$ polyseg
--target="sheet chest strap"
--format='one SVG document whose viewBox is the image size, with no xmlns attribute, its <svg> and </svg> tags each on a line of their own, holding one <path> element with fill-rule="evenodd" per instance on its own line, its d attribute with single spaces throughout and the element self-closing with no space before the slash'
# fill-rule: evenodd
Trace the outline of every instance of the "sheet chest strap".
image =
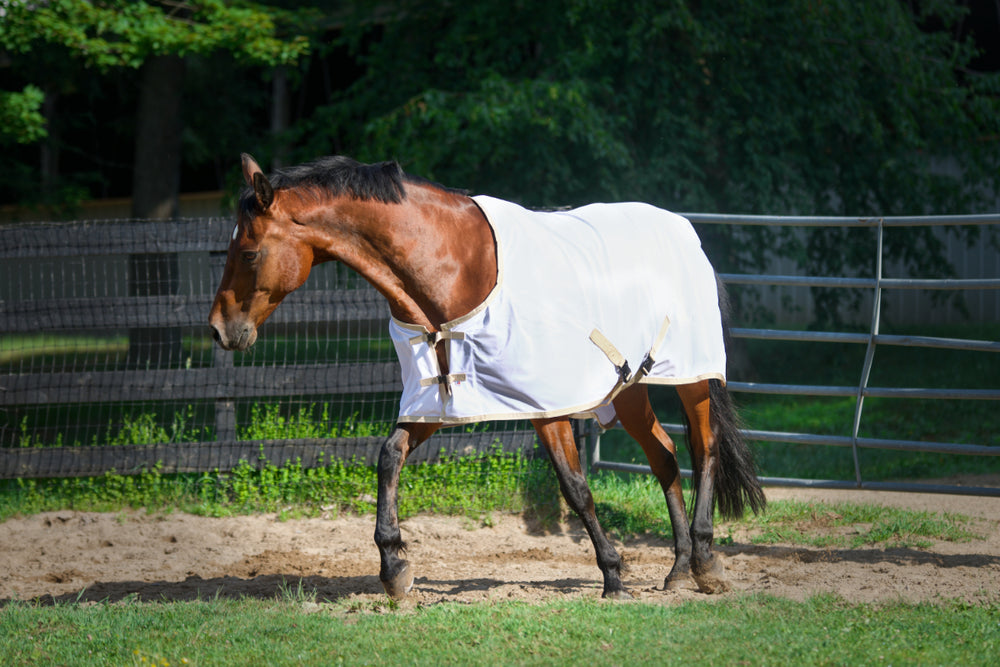
<svg viewBox="0 0 1000 667">
<path fill-rule="evenodd" d="M 466 374 L 461 373 L 442 375 L 421 379 L 419 384 L 423 387 L 431 386 L 437 384 L 445 386 L 448 386 L 453 383 L 462 382 L 466 380 Z"/>
<path fill-rule="evenodd" d="M 425 342 L 434 348 L 441 340 L 464 340 L 465 336 L 465 332 L 447 331 L 435 331 L 421 334 L 408 339 L 411 345 L 417 345 Z"/>
</svg>

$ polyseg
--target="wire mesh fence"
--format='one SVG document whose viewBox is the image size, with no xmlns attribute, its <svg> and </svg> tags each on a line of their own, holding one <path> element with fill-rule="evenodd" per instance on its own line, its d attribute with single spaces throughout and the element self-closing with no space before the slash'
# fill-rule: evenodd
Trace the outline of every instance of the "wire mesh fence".
<svg viewBox="0 0 1000 667">
<path fill-rule="evenodd" d="M 219 218 L 154 222 L 142 220 L 11 225 L 0 231 L 0 477 L 51 477 L 136 472 L 159 465 L 164 472 L 194 472 L 231 469 L 241 461 L 280 464 L 298 459 L 306 466 L 335 457 L 374 463 L 379 445 L 394 424 L 401 381 L 394 351 L 386 331 L 388 309 L 381 296 L 355 274 L 333 262 L 315 267 L 306 285 L 288 297 L 263 328 L 260 340 L 248 353 L 227 353 L 215 346 L 207 326 L 207 315 L 222 272 L 232 223 Z M 466 431 L 446 431 L 413 457 L 419 462 L 444 454 L 469 453 L 500 446 L 511 452 L 534 443 L 533 433 L 517 422 L 483 424 Z"/>
<path fill-rule="evenodd" d="M 399 368 L 385 326 L 389 311 L 381 296 L 353 272 L 334 262 L 317 266 L 304 286 L 287 298 L 262 329 L 260 339 L 248 353 L 227 353 L 213 343 L 206 319 L 223 266 L 233 222 L 221 218 L 166 221 L 116 221 L 7 225 L 0 228 L 0 478 L 98 475 L 108 471 L 129 474 L 159 466 L 163 472 L 226 471 L 244 462 L 280 465 L 297 460 L 307 467 L 337 458 L 374 464 L 380 444 L 394 423 L 401 384 Z M 535 433 L 523 422 L 496 422 L 442 431 L 411 457 L 414 462 L 491 450 L 532 451 Z M 875 346 L 956 347 L 986 354 L 999 350 L 996 341 L 944 340 L 930 336 L 893 336 L 880 332 L 875 318 L 868 332 L 822 332 L 736 327 L 737 338 L 822 343 L 835 340 L 874 351 Z M 996 446 L 869 437 L 856 426 L 843 435 L 750 431 L 753 440 L 838 447 L 848 452 L 889 447 L 923 451 L 940 449 L 996 459 Z M 870 387 L 864 379 L 855 386 L 794 386 L 786 382 L 741 382 L 737 375 L 731 385 L 736 391 L 782 395 L 794 392 L 854 399 L 858 418 L 865 400 L 914 400 L 913 389 Z M 929 285 L 882 274 L 873 277 L 727 276 L 730 283 L 779 285 L 778 290 L 846 280 L 845 288 L 870 292 L 877 303 L 883 291 Z M 691 216 L 701 224 L 844 224 L 871 228 L 871 221 L 707 216 Z M 982 387 L 922 390 L 934 400 L 996 399 L 995 380 L 985 377 Z M 873 487 L 858 471 L 855 480 L 770 479 L 771 483 Z M 928 286 L 996 291 L 998 278 L 974 281 L 945 281 Z M 595 467 L 617 467 L 590 451 Z M 988 216 L 968 224 L 998 224 L 1000 216 Z"/>
</svg>

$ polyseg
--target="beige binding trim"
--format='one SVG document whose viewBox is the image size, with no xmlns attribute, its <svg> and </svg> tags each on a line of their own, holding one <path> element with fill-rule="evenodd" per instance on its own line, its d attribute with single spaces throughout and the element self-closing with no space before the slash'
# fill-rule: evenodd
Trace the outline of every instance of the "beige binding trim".
<svg viewBox="0 0 1000 667">
<path fill-rule="evenodd" d="M 402 328 L 418 333 L 409 339 L 411 346 L 426 343 L 434 349 L 441 340 L 465 340 L 465 333 L 452 329 L 471 319 L 484 310 L 494 299 L 500 290 L 504 276 L 503 255 L 500 240 L 488 215 L 477 205 L 489 227 L 494 240 L 497 266 L 496 284 L 480 305 L 466 314 L 440 325 L 440 331 L 430 331 L 426 326 L 403 321 L 391 316 L 392 320 Z M 420 384 L 424 387 L 438 384 L 440 391 L 442 410 L 441 419 L 425 418 L 414 419 L 400 416 L 397 422 L 402 423 L 422 422 L 439 423 L 446 423 L 445 413 L 451 397 L 451 382 L 465 381 L 466 377 L 465 373 L 442 374 L 436 355 L 432 355 L 439 374 L 433 377 L 421 379 Z M 445 359 L 450 361 L 449 346 L 445 346 Z"/>
<path fill-rule="evenodd" d="M 467 313 L 440 325 L 441 332 L 462 333 L 450 331 L 457 326 L 471 319 L 481 312 L 493 301 L 500 290 L 503 283 L 504 272 L 503 249 L 500 239 L 491 220 L 484 210 L 476 204 L 490 228 L 494 240 L 497 266 L 496 284 L 489 294 L 485 298 L 483 302 Z M 391 319 L 401 327 L 426 334 L 431 333 L 425 326 L 403 321 L 390 315 Z"/>
</svg>

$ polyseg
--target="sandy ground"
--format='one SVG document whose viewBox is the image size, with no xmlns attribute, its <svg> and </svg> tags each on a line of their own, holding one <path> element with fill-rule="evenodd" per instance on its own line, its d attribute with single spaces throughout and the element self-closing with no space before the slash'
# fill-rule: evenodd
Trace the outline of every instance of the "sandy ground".
<svg viewBox="0 0 1000 667">
<path fill-rule="evenodd" d="M 302 588 L 316 592 L 317 601 L 340 601 L 376 604 L 385 600 L 378 578 L 378 554 L 372 540 L 374 517 L 345 517 L 279 521 L 274 515 L 211 519 L 182 514 L 155 517 L 141 512 L 104 514 L 63 511 L 0 522 L 0 604 L 13 599 L 80 601 L 119 600 L 130 597 L 148 601 L 247 596 L 269 598 Z M 1000 498 L 847 491 L 768 489 L 769 498 L 865 502 L 964 514 L 974 518 L 971 528 L 983 538 L 961 543 L 938 542 L 927 548 L 816 549 L 790 545 L 752 545 L 750 535 L 733 532 L 734 543 L 718 546 L 735 592 L 761 592 L 800 600 L 821 592 L 834 593 L 851 602 L 963 600 L 974 603 L 1000 603 Z M 405 605 L 496 600 L 538 601 L 568 597 L 600 597 L 600 578 L 589 539 L 575 520 L 546 528 L 528 524 L 522 517 L 495 515 L 489 526 L 467 519 L 420 515 L 402 523 L 416 577 L 414 589 Z M 673 560 L 671 545 L 647 536 L 619 543 L 629 567 L 624 579 L 634 596 L 643 601 L 668 603 L 710 597 L 694 591 L 663 591 L 663 580 Z M 716 535 L 728 535 L 725 524 Z"/>
</svg>

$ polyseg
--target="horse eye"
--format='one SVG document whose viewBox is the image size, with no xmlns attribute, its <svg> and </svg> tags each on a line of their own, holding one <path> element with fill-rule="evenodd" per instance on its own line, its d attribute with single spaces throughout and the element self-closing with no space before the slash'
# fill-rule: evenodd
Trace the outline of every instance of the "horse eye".
<svg viewBox="0 0 1000 667">
<path fill-rule="evenodd" d="M 246 251 L 242 253 L 242 257 L 245 262 L 250 263 L 256 260 L 259 254 L 257 251 Z"/>
</svg>

